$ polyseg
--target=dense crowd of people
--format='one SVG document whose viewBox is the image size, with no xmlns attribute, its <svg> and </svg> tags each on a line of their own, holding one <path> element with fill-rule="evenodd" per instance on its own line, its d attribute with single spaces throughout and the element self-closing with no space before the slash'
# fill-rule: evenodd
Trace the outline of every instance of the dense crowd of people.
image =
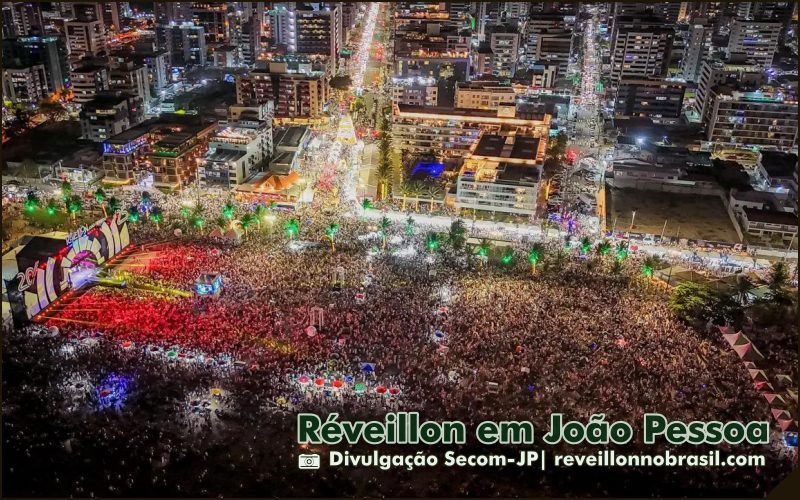
<svg viewBox="0 0 800 500">
<path fill-rule="evenodd" d="M 558 469 L 532 475 L 512 466 L 498 471 L 436 468 L 376 475 L 369 469 L 297 470 L 297 455 L 312 451 L 296 445 L 296 411 L 337 412 L 349 419 L 379 417 L 389 409 L 418 410 L 428 419 L 462 420 L 472 428 L 479 420 L 530 420 L 543 431 L 554 411 L 585 422 L 592 413 L 605 413 L 608 420 L 627 420 L 638 429 L 644 412 L 657 412 L 676 420 L 766 420 L 769 410 L 737 358 L 719 338 L 688 329 L 670 315 L 662 288 L 629 273 L 613 274 L 568 260 L 562 267 L 531 272 L 524 259 L 509 267 L 497 267 L 472 258 L 466 270 L 447 251 L 425 258 L 425 227 L 414 227 L 414 236 L 396 226 L 385 251 L 372 221 L 341 219 L 335 253 L 320 236 L 329 221 L 300 212 L 301 234 L 289 243 L 281 230 L 261 230 L 236 247 L 197 237 L 164 241 L 170 233 L 136 225 L 133 239 L 142 247 L 113 270 L 112 276 L 125 277 L 125 288 L 104 282 L 53 308 L 45 325 L 58 327 L 58 337 L 19 332 L 4 340 L 4 445 L 14 459 L 4 461 L 7 494 L 99 496 L 158 494 L 204 496 L 467 495 L 666 494 L 697 494 L 697 488 L 758 496 L 773 487 L 792 466 L 777 442 L 769 447 L 737 447 L 729 451 L 767 454 L 767 467 L 752 469 Z M 224 289 L 218 298 L 188 296 L 199 273 L 222 272 Z M 485 448 L 469 441 L 461 450 L 517 453 L 517 449 Z M 643 448 L 637 438 L 625 451 L 651 454 L 665 446 Z M 29 477 L 44 466 L 48 477 L 31 484 Z M 324 310 L 322 322 L 311 314 L 314 305 Z M 416 255 L 395 251 L 409 246 L 419 249 Z M 336 379 L 347 381 L 341 390 L 331 389 Z M 596 448 L 570 447 L 572 451 L 596 452 Z M 378 386 L 395 390 L 378 395 Z"/>
</svg>

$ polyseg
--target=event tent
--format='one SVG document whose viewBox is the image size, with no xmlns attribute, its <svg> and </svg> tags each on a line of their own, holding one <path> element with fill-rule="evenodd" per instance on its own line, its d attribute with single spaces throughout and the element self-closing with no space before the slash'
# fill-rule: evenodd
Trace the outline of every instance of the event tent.
<svg viewBox="0 0 800 500">
<path fill-rule="evenodd" d="M 740 345 L 733 345 L 733 349 L 742 360 L 747 361 L 759 361 L 764 359 L 764 357 L 755 347 L 749 340 L 745 343 Z"/>
</svg>

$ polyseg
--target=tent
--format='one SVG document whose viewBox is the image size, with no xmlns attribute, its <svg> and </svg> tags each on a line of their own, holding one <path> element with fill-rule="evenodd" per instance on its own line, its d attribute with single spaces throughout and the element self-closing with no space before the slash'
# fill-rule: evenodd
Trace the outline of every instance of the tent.
<svg viewBox="0 0 800 500">
<path fill-rule="evenodd" d="M 779 374 L 775 377 L 779 385 L 784 386 L 789 386 L 793 384 L 793 382 L 790 376 L 785 374 Z"/>
<path fill-rule="evenodd" d="M 755 369 L 756 367 L 756 365 L 752 362 L 748 361 L 743 362 L 745 368 L 750 369 Z"/>
<path fill-rule="evenodd" d="M 773 404 L 777 399 L 778 403 L 785 404 L 785 401 L 782 396 L 779 395 L 772 392 L 763 392 L 762 394 L 769 403 Z"/>
<path fill-rule="evenodd" d="M 209 234 L 210 237 L 217 238 L 222 238 L 223 236 L 222 230 L 219 228 L 214 228 Z"/>
<path fill-rule="evenodd" d="M 723 336 L 730 346 L 736 346 L 745 344 L 749 342 L 749 340 L 741 331 L 734 333 L 729 333 L 727 334 L 723 333 Z"/>
<path fill-rule="evenodd" d="M 733 349 L 742 360 L 747 361 L 759 361 L 764 359 L 764 357 L 755 347 L 751 342 L 747 341 L 746 343 L 739 345 L 733 345 Z"/>
<path fill-rule="evenodd" d="M 783 432 L 797 432 L 797 425 L 795 421 L 791 419 L 778 419 L 778 424 Z"/>
<path fill-rule="evenodd" d="M 751 377 L 754 381 L 768 381 L 768 380 L 764 371 L 763 370 L 755 369 L 748 369 L 748 371 Z"/>
<path fill-rule="evenodd" d="M 732 334 L 736 333 L 733 329 L 728 326 L 721 326 L 717 328 L 719 329 L 719 330 L 723 335 L 723 336 Z"/>
<path fill-rule="evenodd" d="M 776 420 L 781 419 L 790 419 L 791 417 L 788 411 L 787 411 L 783 409 L 778 409 L 772 408 L 771 412 L 773 416 Z"/>
</svg>

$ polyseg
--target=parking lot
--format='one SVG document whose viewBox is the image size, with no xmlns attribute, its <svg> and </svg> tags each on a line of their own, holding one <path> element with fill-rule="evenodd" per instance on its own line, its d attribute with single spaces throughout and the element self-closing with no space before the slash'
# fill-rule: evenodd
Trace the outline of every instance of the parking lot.
<svg viewBox="0 0 800 500">
<path fill-rule="evenodd" d="M 717 197 L 628 189 L 607 189 L 608 212 L 606 217 L 607 227 L 611 230 L 616 219 L 616 231 L 627 231 L 630 227 L 631 219 L 634 218 L 633 232 L 652 234 L 659 237 L 666 221 L 664 236 L 727 242 L 739 242 L 738 236 L 721 200 Z"/>
</svg>

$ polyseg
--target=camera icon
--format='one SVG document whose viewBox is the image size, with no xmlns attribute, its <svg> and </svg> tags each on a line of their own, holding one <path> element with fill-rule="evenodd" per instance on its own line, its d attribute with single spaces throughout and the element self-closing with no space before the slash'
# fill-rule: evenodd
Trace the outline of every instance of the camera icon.
<svg viewBox="0 0 800 500">
<path fill-rule="evenodd" d="M 298 458 L 298 465 L 299 469 L 319 469 L 321 460 L 320 455 L 316 454 L 301 454 Z"/>
</svg>

